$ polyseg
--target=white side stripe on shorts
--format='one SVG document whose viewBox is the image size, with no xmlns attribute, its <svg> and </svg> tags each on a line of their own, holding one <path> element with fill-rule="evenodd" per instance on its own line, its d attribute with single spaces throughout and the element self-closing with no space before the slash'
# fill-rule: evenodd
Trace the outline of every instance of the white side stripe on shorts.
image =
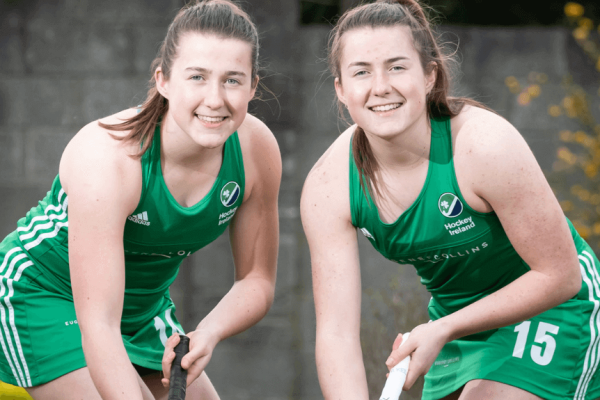
<svg viewBox="0 0 600 400">
<path fill-rule="evenodd" d="M 168 340 L 166 333 L 166 327 L 164 323 L 160 318 L 160 317 L 156 316 L 154 319 L 154 323 L 155 327 L 159 332 L 159 336 L 163 346 L 166 346 L 167 338 Z"/>
<path fill-rule="evenodd" d="M 15 342 L 25 373 L 27 381 L 27 386 L 32 386 L 30 375 L 26 360 L 24 356 L 23 351 L 20 340 L 15 323 L 14 309 L 10 301 L 10 297 L 14 294 L 13 281 L 17 281 L 21 278 L 22 273 L 25 269 L 34 264 L 29 260 L 20 265 L 14 278 L 8 280 L 9 290 L 9 294 L 4 300 L 9 310 L 9 319 L 12 331 L 14 336 Z"/>
<path fill-rule="evenodd" d="M 0 343 L 2 347 L 3 352 L 8 362 L 14 377 L 19 385 L 23 387 L 23 383 L 18 374 L 13 363 L 13 360 L 18 367 L 19 365 L 16 359 L 13 359 L 12 355 L 8 351 L 6 342 L 10 342 L 10 337 L 5 322 L 4 316 L 4 311 L 3 306 L 0 311 L 1 317 L 3 324 L 4 328 L 4 335 L 0 334 Z M 1 273 L 9 260 L 11 255 L 16 252 L 22 252 L 22 249 L 18 247 L 15 247 L 8 252 L 5 256 L 1 267 L 0 268 Z"/>
<path fill-rule="evenodd" d="M 173 320 L 172 319 L 171 314 L 171 310 L 172 309 L 168 308 L 165 313 L 165 317 L 173 332 L 178 332 L 176 333 L 184 334 L 184 332 L 175 325 Z"/>
<path fill-rule="evenodd" d="M 32 386 L 29 370 L 26 362 L 18 333 L 15 325 L 14 310 L 10 301 L 10 297 L 14 294 L 13 281 L 18 281 L 25 269 L 33 264 L 26 256 L 22 249 L 17 247 L 7 253 L 8 256 L 17 253 L 10 261 L 8 271 L 2 276 L 3 280 L 0 283 L 0 298 L 3 298 L 5 304 L 8 309 L 8 322 L 10 325 L 10 330 L 7 323 L 7 312 L 4 305 L 0 302 L 0 318 L 4 335 L 2 339 L 2 348 L 17 381 L 21 386 L 26 387 Z M 11 279 L 17 263 L 24 260 L 18 267 L 15 275 Z M 10 257 L 5 257 L 3 265 L 0 269 L 3 270 L 4 266 Z M 5 297 L 7 290 L 4 284 L 5 279 L 8 287 L 8 292 Z M 7 349 L 3 339 L 5 338 L 9 349 Z M 15 343 L 11 340 L 11 332 L 12 332 Z"/>
<path fill-rule="evenodd" d="M 597 357 L 598 346 L 600 337 L 596 329 L 600 324 L 600 314 L 598 313 L 600 305 L 598 298 L 600 298 L 600 278 L 596 270 L 593 258 L 589 253 L 584 251 L 583 255 L 579 255 L 582 278 L 589 290 L 589 300 L 595 305 L 590 317 L 590 343 L 586 352 L 583 368 L 575 393 L 574 400 L 584 400 L 590 381 L 597 369 L 600 357 Z"/>
<path fill-rule="evenodd" d="M 5 266 L 9 266 L 6 272 L 1 276 L 0 285 L 0 303 L 0 345 L 18 385 L 31 388 L 32 384 L 29 371 L 15 322 L 15 311 L 10 299 L 14 294 L 13 282 L 20 279 L 24 270 L 33 264 L 20 247 L 15 247 L 6 253 L 0 268 L 0 275 L 4 272 Z M 25 232 L 19 238 L 24 248 L 28 250 L 37 246 L 45 240 L 56 236 L 62 227 L 68 227 L 67 211 L 68 203 L 68 197 L 62 188 L 58 195 L 58 205 L 48 205 L 44 211 L 44 215 L 37 216 L 32 219 L 27 227 L 17 228 L 17 232 Z M 50 229 L 54 226 L 54 230 L 40 234 L 33 242 L 23 243 L 27 240 L 34 238 L 41 230 Z M 50 211 L 55 211 L 61 214 L 55 213 L 49 214 Z M 15 266 L 20 262 L 18 266 L 15 273 Z"/>
</svg>

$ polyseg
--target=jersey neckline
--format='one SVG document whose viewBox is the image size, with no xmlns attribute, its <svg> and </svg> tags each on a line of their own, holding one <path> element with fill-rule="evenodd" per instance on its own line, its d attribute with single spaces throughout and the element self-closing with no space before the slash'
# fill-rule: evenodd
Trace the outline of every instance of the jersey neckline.
<svg viewBox="0 0 600 400">
<path fill-rule="evenodd" d="M 367 199 L 370 206 L 374 207 L 379 223 L 387 227 L 393 227 L 400 223 L 405 216 L 420 203 L 424 195 L 429 184 L 433 168 L 432 167 L 433 141 L 433 137 L 430 138 L 430 147 L 428 157 L 428 169 L 425 181 L 417 197 L 410 206 L 403 210 L 403 212 L 393 221 L 389 223 L 384 222 L 381 218 L 379 210 L 376 203 L 371 196 L 370 190 L 366 190 Z M 434 127 L 435 123 L 441 123 L 446 122 L 443 120 L 438 122 L 432 118 L 430 119 L 431 137 L 434 133 Z M 352 142 L 353 134 L 350 140 L 350 154 L 351 164 L 356 168 L 354 161 L 352 149 Z M 361 189 L 361 194 L 365 193 Z"/>
<path fill-rule="evenodd" d="M 156 125 L 153 142 L 152 157 L 154 158 L 159 182 L 162 188 L 166 194 L 170 202 L 176 207 L 184 211 L 193 211 L 203 206 L 207 202 L 208 202 L 213 194 L 217 189 L 221 177 L 224 171 L 224 160 L 226 159 L 229 149 L 229 139 L 234 135 L 238 135 L 236 130 L 225 142 L 223 146 L 222 162 L 217 175 L 211 187 L 204 197 L 194 204 L 188 207 L 181 205 L 172 194 L 165 182 L 162 170 L 161 149 L 161 135 L 160 124 Z"/>
</svg>

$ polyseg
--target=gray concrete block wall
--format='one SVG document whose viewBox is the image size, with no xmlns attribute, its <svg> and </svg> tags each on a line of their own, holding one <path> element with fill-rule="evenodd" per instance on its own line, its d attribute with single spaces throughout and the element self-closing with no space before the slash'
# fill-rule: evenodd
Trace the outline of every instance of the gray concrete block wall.
<svg viewBox="0 0 600 400">
<path fill-rule="evenodd" d="M 45 194 L 57 172 L 61 151 L 69 140 L 85 123 L 144 101 L 150 66 L 168 25 L 182 0 L 109 0 L 101 2 L 90 0 L 33 1 L 0 6 L 0 209 L 0 237 L 15 229 L 16 221 Z M 328 27 L 298 27 L 298 2 L 293 0 L 259 0 L 242 4 L 257 21 L 262 40 L 263 82 L 277 95 L 277 101 L 265 93 L 265 101 L 254 101 L 249 109 L 272 128 L 280 146 L 283 160 L 283 179 L 280 195 L 280 243 L 278 281 L 274 305 L 266 317 L 251 329 L 218 345 L 207 371 L 223 399 L 321 399 L 314 360 L 315 320 L 311 286 L 310 258 L 299 218 L 299 199 L 304 179 L 315 162 L 346 126 L 338 120 L 332 81 L 324 61 Z M 590 87 L 597 77 L 574 47 L 568 31 L 560 29 L 495 29 L 444 27 L 448 41 L 458 42 L 463 71 L 456 92 L 476 97 L 510 120 L 525 136 L 545 171 L 550 169 L 554 159 L 558 129 L 576 129 L 576 122 L 567 118 L 551 119 L 547 114 L 548 103 L 559 104 L 564 94 L 560 81 L 566 73 Z M 227 234 L 185 261 L 171 293 L 177 305 L 179 318 L 189 331 L 212 309 L 233 284 L 234 268 Z M 408 330 L 407 324 L 426 319 L 427 294 L 419 285 L 414 269 L 384 260 L 360 237 L 363 288 L 390 294 L 394 290 L 417 306 L 393 329 Z M 510 74 L 525 82 L 530 71 L 545 72 L 550 81 L 542 86 L 543 96 L 523 108 L 503 83 Z M 369 324 L 372 299 L 366 296 L 363 300 L 364 321 Z M 399 286 L 390 290 L 390 281 L 397 281 Z M 369 377 L 379 383 L 381 373 Z M 414 391 L 408 398 L 419 398 Z"/>
</svg>

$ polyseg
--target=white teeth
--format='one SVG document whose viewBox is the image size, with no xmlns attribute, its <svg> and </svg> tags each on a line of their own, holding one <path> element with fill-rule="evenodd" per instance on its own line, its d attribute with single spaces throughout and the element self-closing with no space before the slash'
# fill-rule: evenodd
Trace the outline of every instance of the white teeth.
<svg viewBox="0 0 600 400">
<path fill-rule="evenodd" d="M 396 103 L 394 104 L 388 104 L 390 105 L 372 107 L 371 110 L 378 112 L 388 111 L 394 109 L 398 108 L 402 105 L 400 103 Z"/>
<path fill-rule="evenodd" d="M 223 121 L 226 118 L 224 117 L 213 117 L 203 116 L 197 115 L 198 118 L 204 121 L 212 123 L 215 123 Z"/>
</svg>

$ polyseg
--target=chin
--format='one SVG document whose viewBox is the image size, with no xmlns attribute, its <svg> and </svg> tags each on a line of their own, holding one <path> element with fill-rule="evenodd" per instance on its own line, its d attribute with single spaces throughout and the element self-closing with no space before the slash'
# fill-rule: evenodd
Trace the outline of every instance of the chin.
<svg viewBox="0 0 600 400">
<path fill-rule="evenodd" d="M 200 146 L 208 149 L 212 149 L 217 148 L 221 146 L 226 142 L 230 135 L 213 133 L 211 134 L 202 134 L 192 139 Z"/>
</svg>

